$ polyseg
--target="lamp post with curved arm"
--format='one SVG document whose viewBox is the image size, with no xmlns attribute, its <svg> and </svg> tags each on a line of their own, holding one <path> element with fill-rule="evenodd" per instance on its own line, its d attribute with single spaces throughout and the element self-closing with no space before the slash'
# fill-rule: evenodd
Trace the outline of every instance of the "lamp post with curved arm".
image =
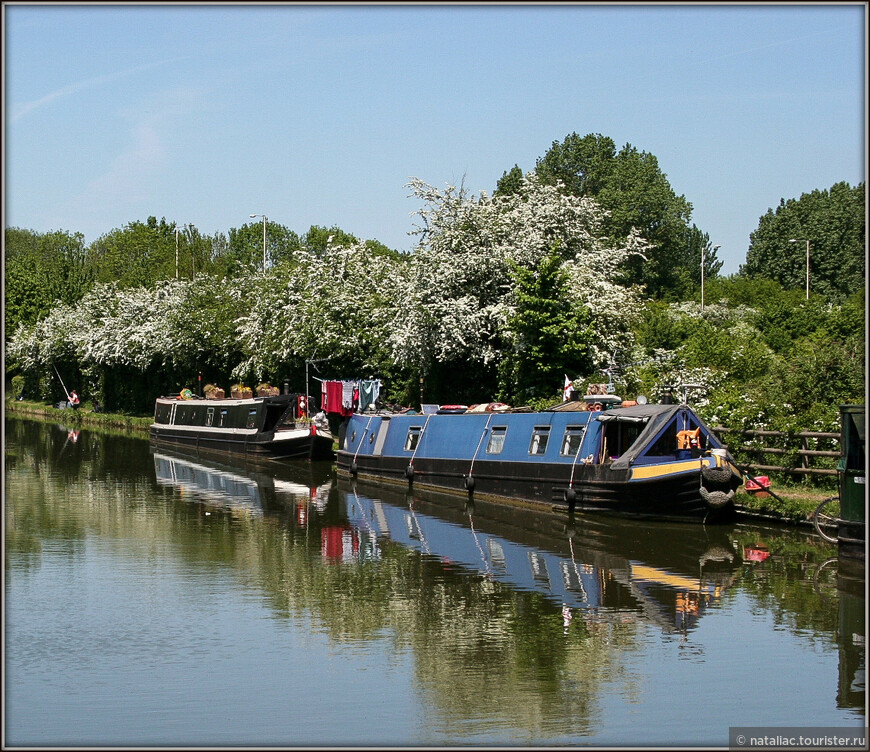
<svg viewBox="0 0 870 752">
<path fill-rule="evenodd" d="M 810 239 L 805 239 L 806 247 L 806 299 L 809 300 L 810 284 Z M 789 240 L 790 243 L 795 243 L 800 242 L 799 239 L 793 239 L 795 238 Z"/>
<path fill-rule="evenodd" d="M 175 231 L 175 276 L 177 280 L 179 277 L 179 232 L 183 232 L 183 230 L 176 222 Z"/>
<path fill-rule="evenodd" d="M 264 275 L 266 270 L 266 228 L 267 218 L 265 214 L 249 214 L 250 218 L 262 217 L 263 221 L 263 269 Z"/>
</svg>

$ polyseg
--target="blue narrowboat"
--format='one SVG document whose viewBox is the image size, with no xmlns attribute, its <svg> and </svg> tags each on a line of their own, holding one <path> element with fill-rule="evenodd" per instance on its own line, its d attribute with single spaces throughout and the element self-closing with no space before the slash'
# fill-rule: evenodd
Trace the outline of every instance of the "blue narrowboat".
<svg viewBox="0 0 870 752">
<path fill-rule="evenodd" d="M 602 510 L 670 517 L 724 518 L 734 511 L 734 494 L 743 477 L 726 447 L 688 404 L 623 404 L 617 396 L 595 397 L 595 402 L 569 401 L 542 412 L 520 411 L 417 414 L 355 414 L 343 425 L 337 456 L 338 474 L 368 477 L 423 488 L 428 487 L 481 497 L 521 499 L 580 510 Z"/>
</svg>

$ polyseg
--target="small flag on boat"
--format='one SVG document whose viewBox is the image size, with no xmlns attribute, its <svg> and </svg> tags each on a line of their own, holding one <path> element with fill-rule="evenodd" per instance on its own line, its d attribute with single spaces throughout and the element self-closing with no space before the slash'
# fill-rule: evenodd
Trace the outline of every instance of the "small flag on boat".
<svg viewBox="0 0 870 752">
<path fill-rule="evenodd" d="M 573 382 L 565 374 L 565 380 L 563 390 L 563 401 L 570 401 L 573 391 Z"/>
</svg>

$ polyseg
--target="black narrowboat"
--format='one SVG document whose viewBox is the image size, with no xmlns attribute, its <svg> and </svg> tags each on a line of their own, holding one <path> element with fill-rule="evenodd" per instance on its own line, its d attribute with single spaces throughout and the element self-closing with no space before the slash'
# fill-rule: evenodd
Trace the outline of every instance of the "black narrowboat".
<svg viewBox="0 0 870 752">
<path fill-rule="evenodd" d="M 273 459 L 299 459 L 322 460 L 333 458 L 334 437 L 327 427 L 310 422 L 299 408 L 299 394 L 280 394 L 279 395 L 238 399 L 184 399 L 180 397 L 160 397 L 156 400 L 154 420 L 150 427 L 150 436 L 153 443 L 217 452 L 240 454 Z"/>
</svg>

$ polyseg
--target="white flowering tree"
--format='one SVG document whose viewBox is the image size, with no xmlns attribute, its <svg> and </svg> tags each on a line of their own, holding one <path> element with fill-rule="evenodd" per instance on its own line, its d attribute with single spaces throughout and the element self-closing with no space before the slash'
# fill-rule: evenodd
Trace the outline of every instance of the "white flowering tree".
<svg viewBox="0 0 870 752">
<path fill-rule="evenodd" d="M 382 370 L 387 331 L 393 324 L 393 302 L 395 298 L 395 280 L 402 267 L 393 256 L 371 253 L 364 242 L 359 241 L 348 245 L 328 243 L 324 252 L 298 251 L 292 262 L 259 279 L 247 311 L 238 319 L 237 334 L 240 347 L 245 356 L 232 373 L 239 378 L 262 378 L 304 366 L 306 360 L 329 361 L 329 370 L 349 376 L 370 374 Z"/>
<path fill-rule="evenodd" d="M 35 325 L 19 329 L 9 342 L 8 359 L 21 371 L 51 373 L 54 364 L 68 363 L 96 389 L 106 391 L 109 380 L 152 396 L 163 389 L 189 385 L 199 370 L 208 378 L 268 380 L 290 377 L 299 383 L 307 360 L 326 361 L 325 370 L 339 378 L 387 377 L 412 396 L 418 377 L 441 378 L 440 398 L 461 390 L 481 401 L 494 397 L 499 363 L 528 343 L 520 341 L 520 327 L 508 325 L 518 312 L 518 270 L 536 271 L 547 258 L 556 260 L 560 317 L 579 324 L 565 335 L 596 362 L 629 340 L 629 322 L 638 302 L 636 292 L 620 284 L 620 269 L 628 258 L 643 254 L 647 246 L 635 235 L 616 248 L 602 237 L 603 212 L 592 199 L 562 195 L 555 186 L 544 186 L 532 172 L 523 178 L 520 192 L 507 196 L 471 196 L 460 186 L 440 191 L 414 179 L 409 186 L 421 203 L 418 247 L 409 255 L 393 254 L 344 236 L 311 253 L 302 250 L 267 270 L 221 279 L 201 275 L 189 280 L 165 280 L 153 286 L 122 289 L 113 284 L 98 286 L 75 306 L 59 306 Z M 526 341 L 535 327 L 524 327 Z"/>
<path fill-rule="evenodd" d="M 424 206 L 416 213 L 422 221 L 416 232 L 421 237 L 409 264 L 408 285 L 390 337 L 395 360 L 422 373 L 458 363 L 469 363 L 491 378 L 493 371 L 486 368 L 498 364 L 517 344 L 508 323 L 516 313 L 516 267 L 535 270 L 549 254 L 556 253 L 561 259 L 569 283 L 566 290 L 574 307 L 589 310 L 593 323 L 588 345 L 595 358 L 603 358 L 630 338 L 629 318 L 638 305 L 637 292 L 620 284 L 620 271 L 628 257 L 641 256 L 648 247 L 636 232 L 622 245 L 615 248 L 601 236 L 604 213 L 592 199 L 560 194 L 557 186 L 543 185 L 533 172 L 524 176 L 518 193 L 491 198 L 484 193 L 473 197 L 462 187 L 448 186 L 443 192 L 415 178 L 408 186 Z"/>
</svg>

